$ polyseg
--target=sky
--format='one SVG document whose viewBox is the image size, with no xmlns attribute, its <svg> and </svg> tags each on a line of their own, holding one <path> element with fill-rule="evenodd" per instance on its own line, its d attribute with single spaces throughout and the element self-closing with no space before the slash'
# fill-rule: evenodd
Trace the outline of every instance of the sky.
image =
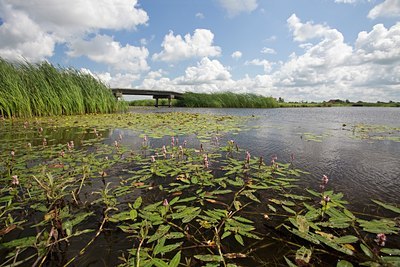
<svg viewBox="0 0 400 267">
<path fill-rule="evenodd" d="M 400 0 L 84 0 L 0 0 L 0 57 L 11 61 L 48 62 L 61 67 L 72 67 L 95 76 L 111 87 L 135 88 L 184 92 L 212 93 L 217 92 L 252 93 L 266 96 L 281 97 L 288 101 L 321 101 L 333 99 L 347 99 L 351 101 L 400 101 Z"/>
</svg>

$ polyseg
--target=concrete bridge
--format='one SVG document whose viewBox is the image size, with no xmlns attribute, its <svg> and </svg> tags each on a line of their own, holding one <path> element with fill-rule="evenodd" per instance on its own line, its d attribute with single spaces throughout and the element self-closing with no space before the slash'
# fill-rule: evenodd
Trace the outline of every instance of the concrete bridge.
<svg viewBox="0 0 400 267">
<path fill-rule="evenodd" d="M 168 99 L 168 106 L 171 107 L 171 99 L 177 99 L 182 98 L 183 94 L 181 93 L 170 91 L 149 90 L 143 89 L 120 88 L 111 88 L 112 91 L 114 95 L 118 98 L 123 96 L 124 95 L 137 95 L 152 96 L 156 100 L 155 107 L 159 107 L 159 99 Z"/>
</svg>

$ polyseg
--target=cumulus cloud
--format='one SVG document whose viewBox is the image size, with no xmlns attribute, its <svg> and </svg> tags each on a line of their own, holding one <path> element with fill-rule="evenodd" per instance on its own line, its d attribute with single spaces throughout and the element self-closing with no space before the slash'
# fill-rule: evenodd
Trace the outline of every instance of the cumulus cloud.
<svg viewBox="0 0 400 267">
<path fill-rule="evenodd" d="M 400 22 L 399 22 L 387 30 L 383 24 L 376 24 L 370 32 L 366 32 L 364 31 L 359 33 L 355 45 L 357 58 L 361 63 L 366 62 L 373 62 L 381 64 L 392 64 L 400 61 Z"/>
<path fill-rule="evenodd" d="M 400 15 L 400 0 L 385 0 L 385 1 L 380 4 L 379 4 L 372 9 L 370 11 L 368 14 L 368 18 L 373 19 L 375 19 L 381 17 L 399 17 Z"/>
<path fill-rule="evenodd" d="M 253 59 L 253 60 L 245 62 L 245 65 L 252 65 L 259 66 L 263 66 L 265 74 L 271 71 L 273 63 L 267 60 Z"/>
<path fill-rule="evenodd" d="M 257 5 L 257 0 L 218 0 L 220 4 L 228 13 L 228 15 L 232 17 L 244 12 L 249 13 L 253 11 L 257 8 L 258 4 Z"/>
<path fill-rule="evenodd" d="M 0 16 L 3 22 L 0 26 L 0 55 L 9 58 L 14 58 L 23 57 L 33 61 L 37 61 L 42 60 L 53 55 L 55 44 L 62 44 L 78 38 L 84 38 L 86 35 L 95 33 L 99 30 L 103 29 L 118 30 L 124 29 L 129 30 L 135 29 L 138 25 L 147 23 L 148 18 L 147 13 L 143 10 L 136 7 L 138 0 L 118 0 L 114 1 L 100 0 L 89 0 L 85 1 L 73 0 L 33 0 L 29 1 L 21 0 L 2 0 L 0 3 Z"/>
<path fill-rule="evenodd" d="M 221 55 L 221 48 L 217 46 L 213 46 L 214 34 L 210 30 L 204 29 L 195 29 L 193 36 L 186 34 L 182 39 L 182 35 L 174 35 L 172 31 L 171 31 L 165 36 L 162 44 L 163 50 L 159 53 L 153 54 L 153 60 L 170 61 L 178 61 L 198 57 L 213 57 Z"/>
<path fill-rule="evenodd" d="M 211 60 L 205 56 L 196 66 L 188 67 L 185 72 L 185 76 L 178 79 L 178 83 L 183 84 L 203 84 L 207 83 L 209 84 L 213 83 L 217 81 L 225 81 L 230 79 L 231 75 L 229 71 L 217 60 Z"/>
<path fill-rule="evenodd" d="M 229 68 L 223 65 L 217 60 L 204 58 L 195 66 L 188 67 L 183 75 L 173 79 L 167 78 L 165 73 L 159 73 L 145 79 L 142 84 L 143 87 L 170 90 L 202 92 L 209 92 L 228 91 L 240 93 L 255 93 L 267 96 L 282 97 L 288 100 L 305 100 L 322 101 L 336 98 L 367 101 L 378 101 L 399 100 L 400 68 L 400 22 L 388 28 L 380 24 L 375 25 L 370 31 L 360 32 L 354 44 L 345 43 L 342 33 L 324 24 L 319 24 L 309 21 L 302 22 L 296 15 L 292 15 L 287 23 L 293 39 L 303 50 L 297 54 L 293 53 L 285 62 L 272 62 L 262 59 L 255 59 L 245 62 L 246 65 L 263 66 L 264 74 L 253 76 L 248 75 L 240 79 L 232 79 Z"/>
<path fill-rule="evenodd" d="M 91 75 L 97 79 L 98 79 L 107 85 L 112 88 L 131 88 L 133 84 L 133 82 L 139 79 L 140 79 L 140 75 L 136 74 L 128 74 L 118 73 L 113 75 L 109 72 L 94 72 L 94 73 L 88 69 L 84 68 L 83 67 L 80 71 Z"/>
<path fill-rule="evenodd" d="M 237 59 L 241 58 L 242 56 L 242 52 L 238 51 L 236 51 L 232 53 L 231 56 L 232 58 Z"/>
<path fill-rule="evenodd" d="M 119 42 L 114 41 L 112 37 L 105 35 L 96 35 L 93 39 L 87 40 L 77 39 L 68 44 L 70 50 L 66 53 L 72 57 L 86 56 L 96 62 L 110 64 L 114 69 L 118 70 L 129 71 L 135 73 L 145 71 L 149 69 L 146 59 L 149 53 L 146 47 L 137 47 L 129 45 L 122 46 Z"/>
</svg>

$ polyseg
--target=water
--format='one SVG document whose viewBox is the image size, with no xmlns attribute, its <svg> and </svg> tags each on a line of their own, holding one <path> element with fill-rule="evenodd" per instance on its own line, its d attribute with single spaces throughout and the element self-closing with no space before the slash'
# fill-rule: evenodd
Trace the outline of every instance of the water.
<svg viewBox="0 0 400 267">
<path fill-rule="evenodd" d="M 247 149 L 253 156 L 262 156 L 265 160 L 276 154 L 279 161 L 290 162 L 293 153 L 295 167 L 302 169 L 311 173 L 302 177 L 301 185 L 310 188 L 318 188 L 322 175 L 327 175 L 330 179 L 330 188 L 344 193 L 347 200 L 355 207 L 362 210 L 365 204 L 370 203 L 370 199 L 376 199 L 390 203 L 398 203 L 400 188 L 400 142 L 384 140 L 360 139 L 353 130 L 353 126 L 362 124 L 367 125 L 380 126 L 385 125 L 396 129 L 386 136 L 395 135 L 400 136 L 400 109 L 396 108 L 339 107 L 335 108 L 295 108 L 273 109 L 203 109 L 165 108 L 138 110 L 133 108 L 133 112 L 192 112 L 210 114 L 245 116 L 255 116 L 249 122 L 246 129 L 237 135 L 230 135 L 225 139 L 232 139 L 238 143 L 240 147 Z M 321 136 L 317 141 L 309 140 L 310 134 Z"/>
<path fill-rule="evenodd" d="M 229 134 L 221 139 L 221 145 L 232 139 L 242 148 L 249 151 L 252 156 L 258 157 L 262 156 L 268 165 L 272 156 L 277 156 L 279 162 L 291 162 L 292 158 L 294 167 L 301 169 L 310 173 L 300 177 L 300 190 L 307 188 L 318 189 L 323 175 L 327 175 L 329 179 L 328 188 L 345 194 L 344 200 L 350 201 L 350 210 L 373 212 L 371 198 L 390 203 L 399 203 L 400 179 L 400 142 L 396 141 L 400 134 L 400 108 L 379 108 L 345 107 L 343 108 L 296 108 L 274 109 L 196 109 L 174 108 L 135 108 L 130 111 L 137 113 L 168 112 L 185 112 L 224 115 L 245 116 L 250 118 L 239 134 Z M 101 234 L 83 256 L 78 258 L 76 262 L 77 266 L 114 266 L 121 262 L 117 259 L 136 243 L 120 231 L 112 229 Z M 124 135 L 121 146 L 141 148 L 142 139 L 134 131 L 123 129 L 106 129 L 103 134 L 106 138 L 105 143 L 112 145 L 119 135 Z M 73 139 L 78 144 L 78 140 L 93 138 L 93 134 L 83 133 L 76 129 L 64 129 L 48 138 L 50 142 L 59 142 L 64 144 Z M 287 248 L 284 243 L 275 243 L 257 252 L 257 256 L 273 263 L 275 255 L 285 255 Z M 93 233 L 72 240 L 65 254 L 65 259 L 69 259 L 78 254 L 84 244 L 87 244 L 92 237 Z M 4 139 L 18 139 L 30 141 L 31 137 L 1 132 L 0 137 Z M 200 143 L 194 136 L 179 136 L 180 140 L 187 139 L 190 146 L 199 147 Z M 156 140 L 150 140 L 151 146 L 159 147 L 170 142 L 170 137 Z M 97 230 L 99 222 L 95 219 L 88 222 L 85 227 Z M 118 171 L 110 170 L 109 179 L 115 178 L 114 182 L 118 185 Z M 364 133 L 360 132 L 361 125 L 374 126 Z M 379 132 L 377 126 L 388 126 L 383 134 Z M 36 138 L 33 145 L 42 143 L 42 138 Z M 154 199 L 160 200 L 160 196 L 154 190 Z M 256 224 L 262 227 L 264 222 L 257 219 Z M 103 183 L 99 182 L 92 187 L 102 187 Z M 129 197 L 136 198 L 140 192 L 136 192 Z M 243 266 L 251 266 L 251 263 L 244 261 Z"/>
</svg>

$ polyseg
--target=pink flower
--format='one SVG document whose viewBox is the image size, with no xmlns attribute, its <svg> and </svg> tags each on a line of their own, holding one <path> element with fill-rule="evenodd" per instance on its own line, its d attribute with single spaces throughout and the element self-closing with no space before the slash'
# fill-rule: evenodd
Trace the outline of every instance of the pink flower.
<svg viewBox="0 0 400 267">
<path fill-rule="evenodd" d="M 251 156 L 249 152 L 250 151 L 246 151 L 246 162 L 249 163 Z"/>
<path fill-rule="evenodd" d="M 171 138 L 171 146 L 174 147 L 175 143 L 175 139 L 173 135 Z"/>
<path fill-rule="evenodd" d="M 12 185 L 19 185 L 19 180 L 17 175 L 13 175 L 12 178 Z"/>
<path fill-rule="evenodd" d="M 385 234 L 383 233 L 379 233 L 378 235 L 377 233 L 376 239 L 374 241 L 380 246 L 385 246 L 385 243 L 387 239 Z"/>
<path fill-rule="evenodd" d="M 203 163 L 205 168 L 208 168 L 209 167 L 209 163 L 207 154 L 204 154 L 203 157 Z"/>
<path fill-rule="evenodd" d="M 151 158 L 151 162 L 155 162 L 156 160 L 154 155 L 152 155 Z"/>
<path fill-rule="evenodd" d="M 63 157 L 65 156 L 65 153 L 63 149 L 60 153 L 60 156 Z"/>
<path fill-rule="evenodd" d="M 47 141 L 46 138 L 43 138 L 43 143 L 42 141 L 43 146 L 46 146 L 47 145 Z"/>
<path fill-rule="evenodd" d="M 12 149 L 10 153 L 13 158 L 15 155 L 15 151 L 13 150 Z"/>
<path fill-rule="evenodd" d="M 331 200 L 332 199 L 328 196 L 324 196 L 324 201 L 326 202 L 330 202 Z"/>
<path fill-rule="evenodd" d="M 169 206 L 169 203 L 167 199 L 164 199 L 163 204 L 163 206 L 166 206 L 164 207 Z"/>
</svg>

